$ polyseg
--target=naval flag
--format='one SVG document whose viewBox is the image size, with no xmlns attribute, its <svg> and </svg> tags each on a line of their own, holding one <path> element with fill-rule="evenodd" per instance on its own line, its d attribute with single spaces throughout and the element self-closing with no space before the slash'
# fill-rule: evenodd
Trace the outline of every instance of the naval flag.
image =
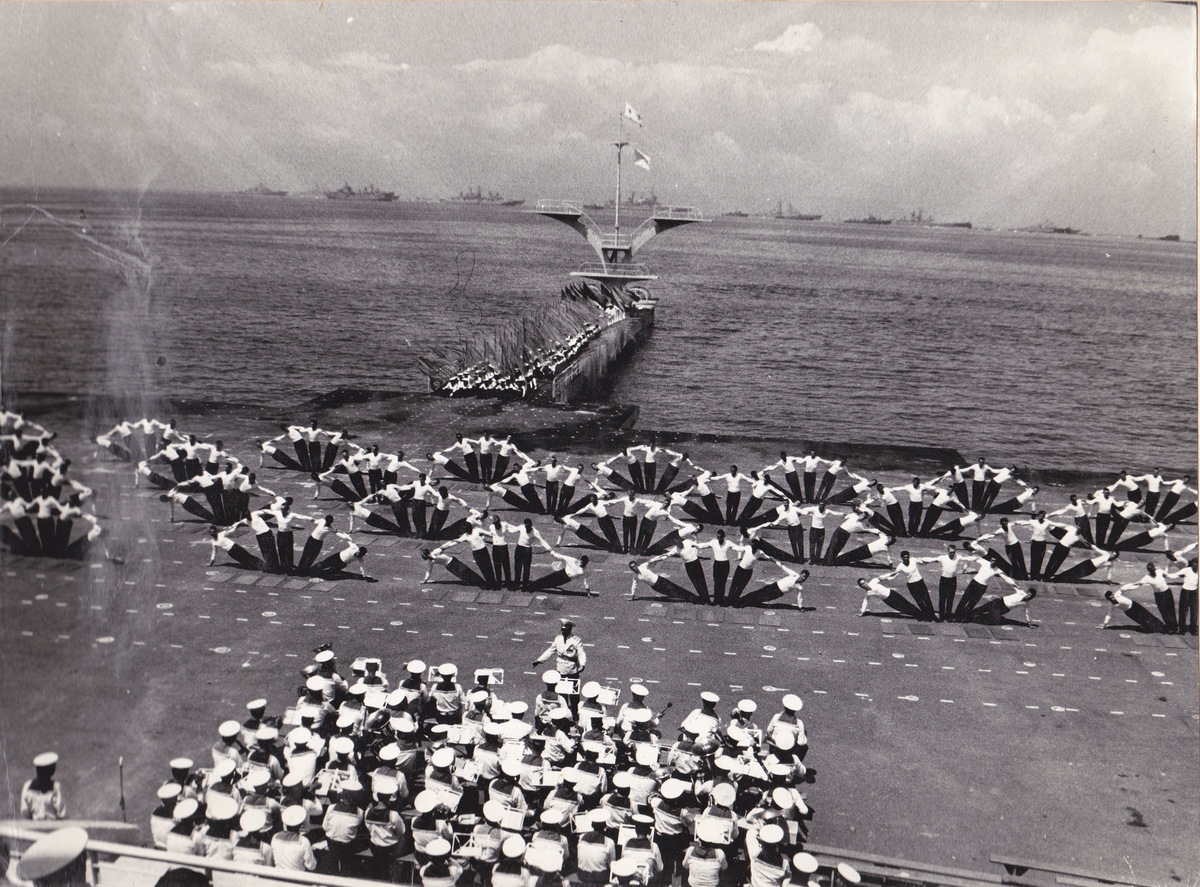
<svg viewBox="0 0 1200 887">
<path fill-rule="evenodd" d="M 635 159 L 634 160 L 634 165 L 646 170 L 650 170 L 650 157 L 635 147 L 633 149 Z"/>
<path fill-rule="evenodd" d="M 641 115 L 628 103 L 625 103 L 624 118 L 629 119 L 640 127 L 642 123 Z"/>
</svg>

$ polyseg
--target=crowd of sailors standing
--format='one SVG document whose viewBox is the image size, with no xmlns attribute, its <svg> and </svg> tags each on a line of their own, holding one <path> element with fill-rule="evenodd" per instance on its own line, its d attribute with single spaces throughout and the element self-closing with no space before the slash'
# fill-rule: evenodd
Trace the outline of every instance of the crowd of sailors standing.
<svg viewBox="0 0 1200 887">
<path fill-rule="evenodd" d="M 149 824 L 156 846 L 169 851 L 286 869 L 418 881 L 427 887 L 458 884 L 527 885 L 538 884 L 688 885 L 804 883 L 818 873 L 818 860 L 804 850 L 812 814 L 803 790 L 813 779 L 801 696 L 789 692 L 769 710 L 747 697 L 722 711 L 717 693 L 684 691 L 696 701 L 674 737 L 665 736 L 659 721 L 667 707 L 639 680 L 605 684 L 584 678 L 586 663 L 571 619 L 562 619 L 561 633 L 533 664 L 554 660 L 555 667 L 541 673 L 542 689 L 529 701 L 504 694 L 503 671 L 490 663 L 471 672 L 474 682 L 460 682 L 460 668 L 449 662 L 432 667 L 418 658 L 395 664 L 401 673 L 392 679 L 380 659 L 359 656 L 344 679 L 333 651 L 324 644 L 303 671 L 295 703 L 273 716 L 264 697 L 247 703 L 248 718 L 223 720 L 201 767 L 185 756 L 172 759 Z M 853 881 L 858 873 L 843 863 L 841 877 Z"/>
</svg>

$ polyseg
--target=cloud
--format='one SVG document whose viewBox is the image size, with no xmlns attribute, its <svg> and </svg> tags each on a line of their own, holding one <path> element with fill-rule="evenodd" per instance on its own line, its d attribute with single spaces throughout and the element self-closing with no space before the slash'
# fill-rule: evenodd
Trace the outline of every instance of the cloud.
<svg viewBox="0 0 1200 887">
<path fill-rule="evenodd" d="M 762 52 L 776 52 L 792 55 L 811 52 L 820 44 L 824 37 L 823 33 L 815 23 L 807 22 L 806 23 L 789 25 L 783 33 L 774 39 L 760 42 L 754 45 L 754 50 Z"/>
<path fill-rule="evenodd" d="M 326 60 L 326 64 L 336 67 L 353 69 L 364 72 L 385 73 L 399 73 L 409 70 L 410 66 L 405 63 L 393 63 L 386 54 L 379 54 L 368 51 L 359 50 L 344 52 Z"/>
</svg>

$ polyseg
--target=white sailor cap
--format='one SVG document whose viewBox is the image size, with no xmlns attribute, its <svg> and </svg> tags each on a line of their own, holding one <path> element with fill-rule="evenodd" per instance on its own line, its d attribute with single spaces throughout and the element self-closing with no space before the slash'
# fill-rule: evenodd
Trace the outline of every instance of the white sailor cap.
<svg viewBox="0 0 1200 887">
<path fill-rule="evenodd" d="M 568 708 L 559 706 L 553 709 L 546 714 L 552 720 L 560 721 L 572 719 L 572 714 Z"/>
<path fill-rule="evenodd" d="M 496 800 L 487 800 L 483 806 L 483 816 L 489 822 L 496 824 L 500 822 L 505 816 L 507 809 L 504 804 Z"/>
<path fill-rule="evenodd" d="M 568 627 L 566 626 L 574 627 L 576 624 L 572 619 L 563 617 L 565 618 L 560 618 L 560 627 Z"/>
<path fill-rule="evenodd" d="M 261 831 L 267 826 L 267 817 L 264 809 L 257 807 L 251 807 L 244 810 L 239 819 L 239 827 L 242 832 L 249 834 Z"/>
<path fill-rule="evenodd" d="M 447 662 L 437 667 L 438 674 L 444 677 L 449 677 L 451 678 L 457 675 L 458 668 L 454 663 Z"/>
<path fill-rule="evenodd" d="M 255 731 L 255 738 L 257 742 L 272 742 L 278 739 L 279 733 L 278 728 L 268 725 L 262 725 Z"/>
<path fill-rule="evenodd" d="M 162 800 L 167 800 L 179 797 L 182 791 L 182 787 L 178 783 L 170 782 L 160 786 L 157 792 L 157 797 Z"/>
<path fill-rule="evenodd" d="M 339 711 L 336 721 L 336 728 L 340 730 L 346 729 L 354 725 L 358 720 L 358 714 L 350 709 L 345 711 Z M 344 739 L 349 737 L 340 737 Z"/>
<path fill-rule="evenodd" d="M 443 857 L 449 855 L 452 848 L 450 842 L 443 838 L 435 838 L 426 845 L 425 854 L 431 857 Z"/>
<path fill-rule="evenodd" d="M 634 683 L 630 688 L 631 695 L 643 697 L 648 696 L 650 692 L 648 688 L 642 684 L 638 683 Z"/>
<path fill-rule="evenodd" d="M 190 770 L 194 765 L 194 761 L 185 757 L 179 757 L 172 759 L 169 763 L 169 768 L 173 770 Z"/>
<path fill-rule="evenodd" d="M 388 743 L 379 749 L 377 756 L 380 761 L 387 762 L 397 761 L 401 753 L 399 747 L 396 743 Z"/>
<path fill-rule="evenodd" d="M 664 798 L 671 799 L 679 798 L 684 792 L 688 785 L 684 781 L 673 778 L 669 778 L 664 781 L 660 787 L 659 792 Z"/>
<path fill-rule="evenodd" d="M 649 709 L 643 708 L 638 708 L 631 711 L 628 716 L 631 721 L 638 724 L 645 724 L 653 721 L 653 714 Z"/>
<path fill-rule="evenodd" d="M 233 820 L 239 813 L 239 802 L 233 796 L 218 792 L 209 792 L 206 799 L 206 818 L 212 822 Z"/>
<path fill-rule="evenodd" d="M 792 794 L 785 787 L 775 787 L 771 793 L 771 799 L 776 806 L 783 810 L 788 810 L 795 806 Z"/>
<path fill-rule="evenodd" d="M 393 708 L 402 706 L 407 701 L 408 697 L 409 691 L 403 688 L 399 688 L 390 692 L 386 698 L 386 705 Z"/>
<path fill-rule="evenodd" d="M 419 659 L 415 659 L 406 664 L 406 671 L 411 674 L 423 674 L 427 668 L 426 663 Z"/>
<path fill-rule="evenodd" d="M 787 694 L 782 699 L 782 704 L 785 709 L 791 711 L 798 711 L 802 709 L 803 705 L 801 698 L 794 694 Z"/>
<path fill-rule="evenodd" d="M 713 704 L 719 703 L 720 699 L 718 695 L 710 691 L 703 691 L 700 695 L 701 701 Z"/>
<path fill-rule="evenodd" d="M 736 799 L 737 790 L 733 784 L 726 782 L 721 782 L 714 786 L 710 796 L 713 802 L 718 805 L 724 807 L 732 807 Z"/>
<path fill-rule="evenodd" d="M 235 720 L 227 720 L 218 725 L 218 732 L 221 737 L 228 739 L 238 736 L 241 730 L 241 725 Z"/>
<path fill-rule="evenodd" d="M 520 700 L 507 703 L 507 707 L 510 715 L 515 718 L 519 717 L 529 711 L 529 704 Z"/>
<path fill-rule="evenodd" d="M 329 743 L 329 748 L 332 753 L 337 755 L 346 756 L 353 754 L 354 750 L 354 741 L 350 737 L 344 736 L 336 736 L 331 739 Z"/>
<path fill-rule="evenodd" d="M 543 682 L 550 684 L 557 684 L 561 679 L 561 675 L 557 670 L 551 669 L 542 673 L 541 678 Z"/>
<path fill-rule="evenodd" d="M 36 756 L 33 760 L 33 765 L 37 768 L 44 768 L 51 767 L 57 764 L 59 757 L 56 752 L 45 752 Z"/>
<path fill-rule="evenodd" d="M 437 768 L 447 768 L 453 765 L 455 758 L 454 750 L 445 746 L 434 751 L 430 757 L 430 763 Z"/>
<path fill-rule="evenodd" d="M 177 821 L 189 819 L 195 816 L 199 809 L 199 805 L 195 798 L 185 798 L 176 805 L 173 812 L 173 818 Z"/>
<path fill-rule="evenodd" d="M 383 796 L 388 796 L 396 794 L 399 789 L 399 781 L 394 777 L 383 774 L 374 774 L 372 777 L 372 789 L 376 795 Z"/>
<path fill-rule="evenodd" d="M 417 795 L 414 800 L 414 807 L 420 813 L 428 813 L 435 809 L 438 805 L 438 800 L 436 796 L 432 791 L 424 790 Z"/>
<path fill-rule="evenodd" d="M 367 685 L 360 683 L 356 683 L 349 687 L 347 692 L 350 696 L 365 698 L 368 692 L 368 688 Z"/>
<path fill-rule="evenodd" d="M 326 663 L 335 660 L 336 657 L 333 651 L 328 648 L 317 653 L 314 657 L 314 661 L 318 663 Z"/>
<path fill-rule="evenodd" d="M 501 847 L 501 851 L 504 857 L 511 859 L 515 859 L 520 857 L 524 854 L 527 845 L 523 837 L 519 835 L 511 835 L 505 839 Z"/>
<path fill-rule="evenodd" d="M 503 774 L 511 778 L 519 777 L 524 772 L 525 768 L 523 764 L 519 761 L 511 758 L 508 758 L 501 761 L 500 768 Z"/>
<path fill-rule="evenodd" d="M 326 686 L 326 680 L 319 676 L 315 675 L 308 678 L 305 685 L 307 690 L 311 692 L 322 692 Z"/>
<path fill-rule="evenodd" d="M 564 820 L 564 814 L 560 809 L 551 807 L 542 811 L 539 817 L 540 823 L 552 826 L 559 826 L 563 824 Z"/>
<path fill-rule="evenodd" d="M 636 746 L 635 757 L 637 764 L 644 766 L 650 766 L 658 763 L 658 750 L 652 745 L 648 743 L 641 743 Z"/>
<path fill-rule="evenodd" d="M 757 705 L 753 700 L 747 699 L 742 699 L 737 704 L 737 710 L 742 713 L 747 715 L 754 714 L 757 709 Z"/>
<path fill-rule="evenodd" d="M 298 746 L 307 745 L 312 739 L 312 733 L 307 727 L 299 726 L 291 730 L 286 737 L 287 744 L 294 746 Z"/>
<path fill-rule="evenodd" d="M 626 771 L 622 770 L 614 773 L 611 778 L 611 783 L 614 787 L 621 788 L 629 788 L 633 785 L 631 774 Z"/>
<path fill-rule="evenodd" d="M 768 844 L 778 844 L 782 842 L 784 838 L 784 831 L 779 825 L 773 824 L 768 824 L 759 831 L 758 839 L 761 843 Z"/>
<path fill-rule="evenodd" d="M 31 844 L 14 867 L 9 873 L 10 877 L 19 876 L 20 883 L 39 882 L 45 879 L 48 884 L 50 877 L 64 870 L 83 854 L 88 840 L 88 834 L 82 827 L 72 826 L 58 829 L 42 836 Z"/>
<path fill-rule="evenodd" d="M 266 699 L 262 698 L 258 698 L 247 703 L 246 708 L 251 712 L 262 709 L 265 710 L 268 703 Z"/>
<path fill-rule="evenodd" d="M 792 859 L 793 865 L 797 871 L 808 874 L 816 872 L 819 866 L 818 860 L 812 854 L 802 851 L 795 854 Z"/>
<path fill-rule="evenodd" d="M 795 746 L 795 735 L 789 730 L 778 730 L 769 735 L 769 743 L 781 751 L 791 751 Z"/>
<path fill-rule="evenodd" d="M 838 873 L 846 882 L 853 884 L 861 883 L 861 876 L 858 871 L 848 864 L 844 862 L 839 862 L 836 867 Z"/>
<path fill-rule="evenodd" d="M 483 724 L 482 731 L 487 736 L 500 736 L 502 732 L 501 724 L 490 720 Z"/>
<path fill-rule="evenodd" d="M 291 788 L 300 785 L 304 782 L 304 778 L 301 773 L 294 771 L 290 771 L 286 773 L 281 781 L 281 785 L 285 788 Z"/>
<path fill-rule="evenodd" d="M 260 789 L 266 786 L 271 780 L 271 774 L 267 769 L 260 767 L 256 767 L 247 774 L 242 781 L 245 786 L 252 789 Z"/>
<path fill-rule="evenodd" d="M 767 768 L 769 775 L 779 777 L 785 777 L 791 775 L 793 771 L 791 767 L 780 762 L 772 762 Z"/>
<path fill-rule="evenodd" d="M 297 827 L 304 823 L 307 819 L 308 815 L 306 808 L 301 805 L 290 805 L 282 810 L 281 819 L 284 826 L 291 827 Z"/>
<path fill-rule="evenodd" d="M 629 877 L 635 874 L 638 869 L 638 860 L 632 856 L 625 856 L 615 859 L 610 865 L 610 870 L 613 875 L 619 877 Z"/>
<path fill-rule="evenodd" d="M 468 696 L 468 701 L 472 704 L 477 705 L 481 703 L 486 702 L 489 697 L 489 693 L 485 690 L 481 689 L 477 689 L 472 691 Z"/>
<path fill-rule="evenodd" d="M 212 774 L 222 779 L 232 775 L 237 770 L 237 763 L 231 758 L 226 757 L 217 762 L 212 769 Z"/>
<path fill-rule="evenodd" d="M 586 699 L 593 699 L 598 697 L 601 690 L 601 685 L 595 680 L 584 683 L 580 690 L 580 695 Z"/>
</svg>

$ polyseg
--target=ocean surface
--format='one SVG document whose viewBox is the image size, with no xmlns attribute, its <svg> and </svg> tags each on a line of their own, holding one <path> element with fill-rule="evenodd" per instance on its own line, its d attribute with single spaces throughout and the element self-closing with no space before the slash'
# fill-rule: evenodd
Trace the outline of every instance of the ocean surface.
<svg viewBox="0 0 1200 887">
<path fill-rule="evenodd" d="M 999 463 L 1086 470 L 1159 467 L 1192 473 L 1197 460 L 1197 288 L 1195 244 L 1118 238 L 724 217 L 665 233 L 638 254 L 661 278 L 649 286 L 660 300 L 657 329 L 617 380 L 611 399 L 640 406 L 638 428 L 870 443 L 946 446 Z M 0 190 L 0 289 L 4 334 L 0 380 L 7 398 L 33 392 L 165 396 L 286 406 L 341 386 L 422 394 L 428 388 L 415 360 L 431 348 L 485 333 L 497 322 L 553 304 L 571 269 L 593 258 L 584 240 L 561 224 L 519 210 L 446 204 L 375 203 L 203 194 Z"/>
</svg>

